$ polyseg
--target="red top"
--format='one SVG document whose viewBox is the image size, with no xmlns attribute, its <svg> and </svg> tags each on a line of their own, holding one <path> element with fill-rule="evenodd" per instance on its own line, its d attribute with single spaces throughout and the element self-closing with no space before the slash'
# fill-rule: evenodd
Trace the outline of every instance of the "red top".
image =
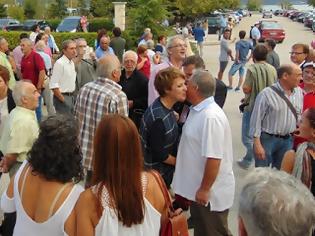
<svg viewBox="0 0 315 236">
<path fill-rule="evenodd" d="M 41 56 L 37 53 L 33 51 L 27 56 L 23 56 L 21 63 L 21 68 L 22 78 L 25 80 L 30 80 L 34 85 L 36 87 L 38 82 L 39 74 L 40 71 L 45 70 L 45 66 L 44 61 Z"/>
<path fill-rule="evenodd" d="M 147 60 L 144 64 L 143 67 L 138 71 L 141 71 L 147 78 L 148 80 L 150 77 L 150 75 L 151 65 L 149 57 L 147 55 Z M 142 59 L 138 54 L 138 65 L 142 60 Z"/>
</svg>

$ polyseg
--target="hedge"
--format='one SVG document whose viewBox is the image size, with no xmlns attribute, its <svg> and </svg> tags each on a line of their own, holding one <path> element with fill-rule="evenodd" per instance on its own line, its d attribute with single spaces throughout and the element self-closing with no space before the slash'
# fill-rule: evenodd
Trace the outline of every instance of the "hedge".
<svg viewBox="0 0 315 236">
<path fill-rule="evenodd" d="M 63 41 L 68 39 L 85 38 L 89 46 L 93 47 L 94 49 L 94 43 L 97 36 L 97 33 L 94 32 L 90 33 L 82 33 L 84 32 L 76 33 L 61 33 L 53 32 L 52 35 L 54 36 L 56 43 L 60 49 Z M 10 49 L 14 49 L 16 46 L 20 44 L 20 42 L 19 35 L 23 32 L 13 31 L 8 32 L 0 31 L 0 37 L 3 37 L 8 41 Z M 25 32 L 28 33 L 30 32 Z"/>
<path fill-rule="evenodd" d="M 111 19 L 103 18 L 94 18 L 88 20 L 89 24 L 88 29 L 89 32 L 96 32 L 100 29 L 104 28 L 108 30 L 112 30 L 114 28 L 114 24 Z M 61 22 L 63 20 L 59 19 L 49 19 L 47 20 L 46 20 L 50 25 L 53 31 L 55 31 L 58 26 Z"/>
</svg>

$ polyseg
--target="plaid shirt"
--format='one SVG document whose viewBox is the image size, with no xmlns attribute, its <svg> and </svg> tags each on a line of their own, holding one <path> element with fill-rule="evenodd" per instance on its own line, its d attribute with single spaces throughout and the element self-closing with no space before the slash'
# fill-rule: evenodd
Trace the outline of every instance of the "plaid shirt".
<svg viewBox="0 0 315 236">
<path fill-rule="evenodd" d="M 81 148 L 83 156 L 83 165 L 86 170 L 92 170 L 93 142 L 94 136 L 97 126 L 99 122 L 105 114 L 116 113 L 128 116 L 128 102 L 127 97 L 123 91 L 121 90 L 121 86 L 115 82 L 109 79 L 103 78 L 98 78 L 96 81 L 90 82 L 85 85 L 81 88 L 77 97 L 75 106 L 74 111 L 76 120 L 78 121 L 79 127 L 79 141 Z"/>
</svg>

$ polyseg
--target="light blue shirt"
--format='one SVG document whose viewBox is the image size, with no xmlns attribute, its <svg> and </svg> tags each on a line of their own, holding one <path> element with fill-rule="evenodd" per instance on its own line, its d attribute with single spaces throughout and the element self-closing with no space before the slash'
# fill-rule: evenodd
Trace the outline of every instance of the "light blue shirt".
<svg viewBox="0 0 315 236">
<path fill-rule="evenodd" d="M 36 51 L 42 58 L 44 60 L 44 64 L 45 64 L 46 71 L 50 71 L 48 70 L 52 69 L 52 64 L 51 59 L 48 54 L 47 54 L 43 51 Z"/>
<path fill-rule="evenodd" d="M 221 15 L 220 18 L 219 24 L 221 28 L 226 28 L 227 26 L 227 22 L 226 17 L 225 19 L 223 15 Z"/>
<path fill-rule="evenodd" d="M 251 33 L 252 37 L 252 38 L 257 40 L 260 39 L 261 35 L 260 31 L 259 30 L 255 25 L 252 29 Z"/>
<path fill-rule="evenodd" d="M 106 55 L 115 55 L 113 49 L 110 47 L 109 46 L 107 51 L 104 51 L 100 46 L 95 50 L 95 54 L 98 59 L 99 59 Z"/>
</svg>

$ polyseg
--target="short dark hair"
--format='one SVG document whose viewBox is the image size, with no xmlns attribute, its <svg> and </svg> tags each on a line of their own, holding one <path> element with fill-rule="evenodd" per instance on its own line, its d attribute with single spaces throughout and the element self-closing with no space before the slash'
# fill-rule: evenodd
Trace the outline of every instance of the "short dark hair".
<svg viewBox="0 0 315 236">
<path fill-rule="evenodd" d="M 239 35 L 240 39 L 244 39 L 246 34 L 246 31 L 242 30 L 240 32 L 239 30 Z"/>
<path fill-rule="evenodd" d="M 182 66 L 195 65 L 195 68 L 198 69 L 205 69 L 205 64 L 203 60 L 200 56 L 196 55 L 191 55 L 193 56 L 190 56 L 186 58 L 185 59 Z"/>
<path fill-rule="evenodd" d="M 20 39 L 20 40 L 24 38 L 29 38 L 28 34 L 26 33 L 21 33 L 19 37 Z"/>
<path fill-rule="evenodd" d="M 37 24 L 36 24 L 32 26 L 31 29 L 34 33 L 37 28 L 38 27 L 40 26 Z"/>
<path fill-rule="evenodd" d="M 273 39 L 266 39 L 265 42 L 266 42 L 268 46 L 272 48 L 273 51 L 276 46 L 276 41 Z"/>
<path fill-rule="evenodd" d="M 225 33 L 226 32 L 230 32 L 232 31 L 228 28 L 225 28 L 223 32 Z"/>
<path fill-rule="evenodd" d="M 37 35 L 35 39 L 35 44 L 40 40 L 41 40 L 44 35 L 44 33 L 41 33 L 37 34 Z"/>
<path fill-rule="evenodd" d="M 278 79 L 281 79 L 283 77 L 284 73 L 286 73 L 290 75 L 293 73 L 293 67 L 291 65 L 287 64 L 283 65 L 282 65 L 277 69 L 277 73 Z"/>
<path fill-rule="evenodd" d="M 112 33 L 113 31 L 113 35 L 116 37 L 119 37 L 121 34 L 121 29 L 118 27 L 114 27 Z"/>
<path fill-rule="evenodd" d="M 49 117 L 40 124 L 40 130 L 38 138 L 33 145 L 28 155 L 28 161 L 33 169 L 32 173 L 42 175 L 47 180 L 65 183 L 74 179 L 75 182 L 79 182 L 83 179 L 82 156 L 78 141 L 78 131 L 77 124 L 74 119 L 64 115 L 55 115 Z"/>
<path fill-rule="evenodd" d="M 257 61 L 265 61 L 267 57 L 268 51 L 267 47 L 265 45 L 261 44 L 257 44 L 253 51 L 253 59 L 255 59 Z"/>
</svg>

